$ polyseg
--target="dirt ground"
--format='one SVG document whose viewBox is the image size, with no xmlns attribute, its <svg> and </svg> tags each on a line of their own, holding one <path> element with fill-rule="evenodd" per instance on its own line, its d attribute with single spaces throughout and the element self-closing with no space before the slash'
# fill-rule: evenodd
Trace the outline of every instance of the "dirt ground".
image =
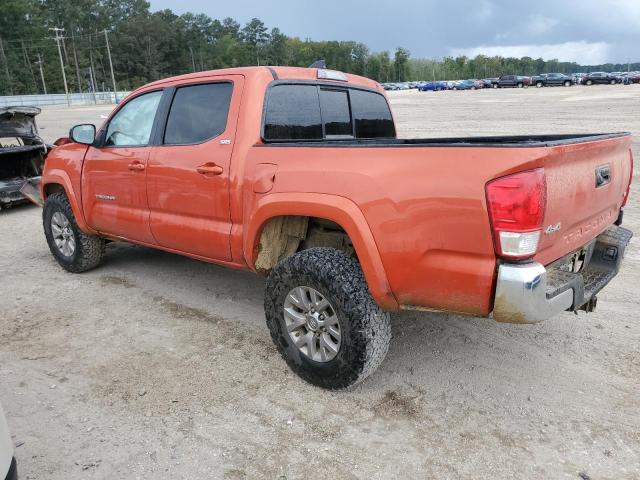
<svg viewBox="0 0 640 480">
<path fill-rule="evenodd" d="M 66 274 L 54 261 L 44 241 L 39 208 L 23 207 L 0 212 L 0 270 L 3 274 L 0 310 L 0 397 L 13 433 L 21 479 L 145 478 L 285 479 L 497 478 L 640 479 L 640 300 L 636 289 L 640 282 L 640 241 L 634 237 L 622 272 L 599 296 L 598 310 L 590 315 L 563 314 L 540 325 L 501 325 L 489 320 L 442 314 L 408 313 L 392 315 L 394 337 L 386 361 L 374 375 L 352 391 L 331 393 L 312 387 L 291 374 L 270 342 L 262 309 L 263 280 L 255 276 L 140 247 L 112 244 L 102 267 L 81 275 Z M 630 131 L 636 135 L 635 156 L 640 159 L 640 85 L 457 92 L 394 92 L 390 94 L 401 136 L 429 136 Z M 43 134 L 49 142 L 81 121 L 99 123 L 109 108 L 47 108 L 39 118 Z M 640 234 L 640 188 L 636 182 L 625 217 L 625 225 Z"/>
</svg>

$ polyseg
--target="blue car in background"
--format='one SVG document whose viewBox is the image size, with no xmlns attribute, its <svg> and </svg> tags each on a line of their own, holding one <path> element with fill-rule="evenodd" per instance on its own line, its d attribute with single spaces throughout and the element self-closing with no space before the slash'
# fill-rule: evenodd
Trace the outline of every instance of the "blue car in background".
<svg viewBox="0 0 640 480">
<path fill-rule="evenodd" d="M 420 91 L 436 91 L 447 90 L 447 86 L 446 82 L 434 81 L 436 82 L 426 82 L 419 85 L 418 85 L 417 89 Z"/>
</svg>

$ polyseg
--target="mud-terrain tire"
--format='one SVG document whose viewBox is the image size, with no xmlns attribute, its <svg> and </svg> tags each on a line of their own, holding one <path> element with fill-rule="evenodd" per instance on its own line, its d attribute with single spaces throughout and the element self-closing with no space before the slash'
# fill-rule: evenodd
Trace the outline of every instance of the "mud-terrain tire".
<svg viewBox="0 0 640 480">
<path fill-rule="evenodd" d="M 44 204 L 43 213 L 43 225 L 46 239 L 52 254 L 58 263 L 66 270 L 73 273 L 80 273 L 94 268 L 100 264 L 105 251 L 105 242 L 102 238 L 85 234 L 79 228 L 67 197 L 64 193 L 57 192 L 49 196 Z M 68 222 L 67 236 L 73 240 L 73 251 L 66 255 L 57 244 L 53 229 L 52 218 L 57 214 L 56 218 Z"/>
<path fill-rule="evenodd" d="M 329 248 L 312 248 L 297 253 L 283 260 L 272 270 L 267 280 L 264 305 L 267 325 L 274 343 L 289 367 L 303 379 L 319 387 L 332 390 L 344 389 L 360 382 L 376 370 L 386 356 L 391 338 L 390 316 L 374 302 L 359 264 L 356 259 L 341 251 Z M 327 361 L 315 361 L 297 347 L 288 331 L 284 309 L 290 295 L 297 287 L 307 287 L 320 293 L 329 303 L 338 319 L 341 337 L 339 348 L 335 357 Z"/>
</svg>

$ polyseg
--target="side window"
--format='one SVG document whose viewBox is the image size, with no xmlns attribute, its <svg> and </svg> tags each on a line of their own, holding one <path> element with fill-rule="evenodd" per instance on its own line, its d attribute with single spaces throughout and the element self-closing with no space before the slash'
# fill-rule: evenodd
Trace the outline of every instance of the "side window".
<svg viewBox="0 0 640 480">
<path fill-rule="evenodd" d="M 219 135 L 225 131 L 233 87 L 230 82 L 216 83 L 186 86 L 178 88 L 173 99 L 168 116 L 164 139 L 164 144 L 190 144 L 199 143 Z"/>
<path fill-rule="evenodd" d="M 105 139 L 105 146 L 143 146 L 148 145 L 157 109 L 162 95 L 162 91 L 155 91 L 137 97 L 126 103 L 115 115 L 111 120 L 108 127 Z"/>
<path fill-rule="evenodd" d="M 277 85 L 269 90 L 265 117 L 264 136 L 265 140 L 319 140 L 323 138 L 320 107 L 317 87 L 313 85 Z"/>
<path fill-rule="evenodd" d="M 395 138 L 396 134 L 393 119 L 387 102 L 383 96 L 377 93 L 351 89 L 350 94 L 352 112 L 355 122 L 355 129 L 356 137 L 368 139 L 375 138 Z"/>
<path fill-rule="evenodd" d="M 348 92 L 345 90 L 337 90 L 320 88 L 320 100 L 322 119 L 325 126 L 325 137 L 346 136 L 352 137 L 353 135 L 351 114 L 349 105 Z"/>
</svg>

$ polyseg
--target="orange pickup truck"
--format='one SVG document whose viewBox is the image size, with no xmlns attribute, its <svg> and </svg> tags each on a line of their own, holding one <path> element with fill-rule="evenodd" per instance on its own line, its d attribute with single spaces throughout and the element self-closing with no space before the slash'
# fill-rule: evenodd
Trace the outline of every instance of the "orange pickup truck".
<svg viewBox="0 0 640 480">
<path fill-rule="evenodd" d="M 627 133 L 397 140 L 393 118 L 382 88 L 376 81 L 336 71 L 316 68 L 252 67 L 196 73 L 158 81 L 139 88 L 122 101 L 97 132 L 93 125 L 77 125 L 47 156 L 41 183 L 44 232 L 54 258 L 68 271 L 81 272 L 97 266 L 103 258 L 106 241 L 127 241 L 267 276 L 264 307 L 272 339 L 289 366 L 305 380 L 330 390 L 349 387 L 373 372 L 385 357 L 391 336 L 389 311 L 418 309 L 491 317 L 500 322 L 535 323 L 563 311 L 594 310 L 597 293 L 615 276 L 632 233 L 620 226 L 632 176 L 631 138 Z"/>
</svg>

